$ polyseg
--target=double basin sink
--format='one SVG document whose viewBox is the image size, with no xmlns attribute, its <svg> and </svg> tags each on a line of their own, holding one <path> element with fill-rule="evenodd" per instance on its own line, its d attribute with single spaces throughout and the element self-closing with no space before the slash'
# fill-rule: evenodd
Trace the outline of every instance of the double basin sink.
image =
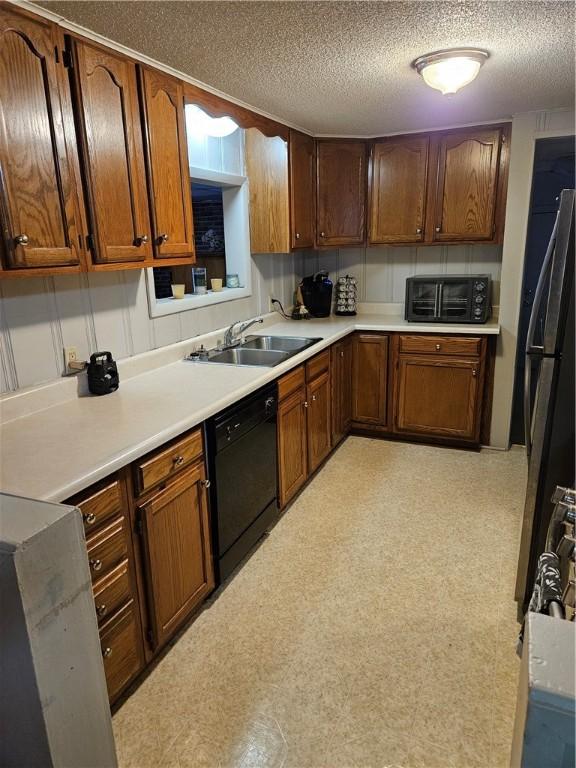
<svg viewBox="0 0 576 768">
<path fill-rule="evenodd" d="M 272 367 L 286 360 L 318 342 L 322 338 L 314 338 L 278 336 L 265 336 L 251 335 L 238 345 L 222 350 L 215 350 L 209 351 L 207 357 L 201 358 L 203 362 L 217 363 L 233 365 Z"/>
</svg>

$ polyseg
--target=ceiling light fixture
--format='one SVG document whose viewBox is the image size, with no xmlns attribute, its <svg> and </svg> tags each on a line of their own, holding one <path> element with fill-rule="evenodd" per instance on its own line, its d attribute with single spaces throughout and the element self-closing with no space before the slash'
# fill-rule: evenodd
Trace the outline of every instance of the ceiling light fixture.
<svg viewBox="0 0 576 768">
<path fill-rule="evenodd" d="M 489 56 L 488 52 L 480 49 L 463 48 L 459 49 L 443 50 L 427 54 L 416 59 L 411 64 L 423 78 L 427 85 L 442 92 L 443 95 L 451 95 L 455 93 L 461 88 L 474 80 L 483 64 Z"/>
<path fill-rule="evenodd" d="M 238 129 L 238 124 L 228 116 L 216 118 L 212 117 L 196 105 L 187 104 L 185 111 L 187 132 L 200 136 L 223 137 L 228 136 Z"/>
</svg>

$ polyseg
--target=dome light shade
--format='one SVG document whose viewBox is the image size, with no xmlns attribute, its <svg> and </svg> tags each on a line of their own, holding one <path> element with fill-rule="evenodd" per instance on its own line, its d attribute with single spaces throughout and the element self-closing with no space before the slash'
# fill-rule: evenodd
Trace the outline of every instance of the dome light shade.
<svg viewBox="0 0 576 768">
<path fill-rule="evenodd" d="M 226 116 L 217 118 L 212 117 L 196 105 L 187 104 L 185 108 L 186 124 L 186 128 L 188 132 L 195 135 L 217 137 L 221 138 L 230 135 L 240 127 L 231 118 Z"/>
<path fill-rule="evenodd" d="M 412 65 L 423 78 L 427 85 L 442 92 L 443 95 L 451 95 L 455 93 L 461 88 L 474 80 L 482 65 L 489 55 L 486 51 L 479 49 L 453 49 L 430 53 L 415 60 Z"/>
</svg>

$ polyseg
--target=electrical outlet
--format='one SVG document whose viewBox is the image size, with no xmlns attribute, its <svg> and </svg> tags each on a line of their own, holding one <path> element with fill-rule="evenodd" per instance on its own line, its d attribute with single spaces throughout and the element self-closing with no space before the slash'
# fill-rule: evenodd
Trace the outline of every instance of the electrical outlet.
<svg viewBox="0 0 576 768">
<path fill-rule="evenodd" d="M 77 348 L 72 346 L 68 347 L 64 347 L 64 359 L 65 367 L 67 370 L 70 364 L 78 361 Z"/>
<path fill-rule="evenodd" d="M 277 300 L 271 295 L 269 296 L 268 308 L 268 312 L 274 312 L 276 308 L 273 302 Z"/>
</svg>

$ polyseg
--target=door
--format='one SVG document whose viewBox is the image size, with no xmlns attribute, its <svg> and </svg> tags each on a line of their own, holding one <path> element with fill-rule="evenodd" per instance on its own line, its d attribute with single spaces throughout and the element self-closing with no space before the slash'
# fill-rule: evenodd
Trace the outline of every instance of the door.
<svg viewBox="0 0 576 768">
<path fill-rule="evenodd" d="M 96 263 L 141 262 L 152 258 L 145 172 L 135 64 L 120 54 L 86 43 L 74 43 L 76 75 L 78 79 L 80 114 L 83 127 L 83 156 L 91 213 L 92 245 L 93 258 Z"/>
<path fill-rule="evenodd" d="M 366 187 L 366 144 L 361 141 L 329 140 L 318 140 L 316 144 L 317 162 L 317 245 L 324 246 L 357 245 L 365 243 Z"/>
<path fill-rule="evenodd" d="M 0 9 L 0 213 L 6 268 L 13 269 L 75 265 L 80 263 L 79 229 L 80 225 L 80 207 L 76 174 L 77 160 L 73 118 L 66 73 L 60 59 L 61 32 L 48 21 L 15 12 L 5 3 Z"/>
<path fill-rule="evenodd" d="M 364 424 L 382 426 L 387 425 L 387 386 L 388 364 L 388 336 L 376 334 L 358 333 L 354 335 L 353 346 L 353 354 L 352 413 L 352 421 Z"/>
<path fill-rule="evenodd" d="M 155 648 L 164 643 L 191 612 L 212 589 L 214 585 L 209 526 L 205 471 L 203 463 L 198 463 L 138 508 L 143 530 L 145 561 L 150 607 L 151 628 Z"/>
<path fill-rule="evenodd" d="M 194 255 L 194 236 L 190 178 L 185 127 L 183 87 L 182 82 L 161 72 L 143 67 L 139 69 L 142 97 L 145 109 L 145 147 L 148 166 L 154 255 L 158 258 L 185 258 L 192 262 Z"/>
<path fill-rule="evenodd" d="M 306 397 L 306 390 L 303 386 L 279 403 L 277 416 L 278 422 L 278 453 L 280 506 L 283 508 L 302 486 L 308 477 L 307 464 Z"/>
<path fill-rule="evenodd" d="M 449 358 L 428 357 L 424 355 L 400 355 L 398 359 L 395 431 L 416 434 L 444 436 L 465 440 L 478 440 L 479 430 L 479 399 L 481 395 L 481 375 L 480 361 Z"/>
<path fill-rule="evenodd" d="M 496 233 L 495 223 L 502 130 L 498 129 L 474 129 L 445 134 L 439 138 L 437 183 L 433 241 L 492 240 Z"/>
<path fill-rule="evenodd" d="M 332 445 L 334 446 L 344 438 L 349 430 L 352 417 L 352 337 L 348 336 L 332 346 L 331 353 L 332 405 Z"/>
<path fill-rule="evenodd" d="M 313 137 L 290 130 L 289 143 L 290 200 L 291 222 L 291 245 L 293 249 L 314 247 L 315 230 L 315 149 Z"/>
<path fill-rule="evenodd" d="M 429 136 L 422 137 L 401 137 L 377 141 L 373 144 L 371 162 L 370 227 L 369 244 L 402 243 L 421 242 L 424 237 L 426 193 L 429 146 Z"/>
<path fill-rule="evenodd" d="M 308 467 L 310 474 L 318 467 L 331 450 L 331 420 L 330 373 L 326 371 L 307 385 L 307 432 L 308 454 Z"/>
</svg>

